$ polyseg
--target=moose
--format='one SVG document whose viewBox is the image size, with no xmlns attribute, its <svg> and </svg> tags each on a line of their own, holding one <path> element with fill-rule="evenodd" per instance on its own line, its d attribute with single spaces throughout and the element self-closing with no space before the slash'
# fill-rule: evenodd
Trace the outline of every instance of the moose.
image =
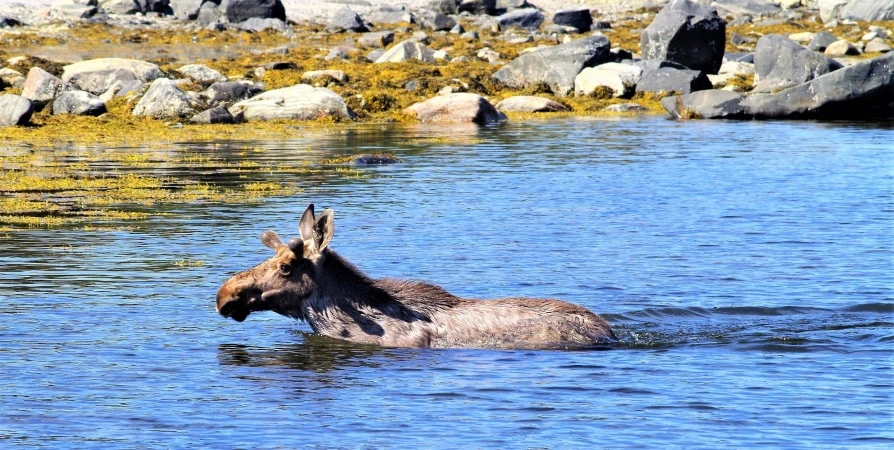
<svg viewBox="0 0 894 450">
<path fill-rule="evenodd" d="M 300 236 L 283 243 L 274 231 L 267 230 L 261 236 L 262 243 L 276 252 L 273 257 L 228 279 L 216 295 L 216 309 L 220 315 L 242 322 L 253 312 L 270 310 L 308 323 L 316 333 L 343 340 L 389 347 L 531 349 L 596 347 L 617 341 L 610 325 L 598 315 L 583 307 L 555 299 L 527 298 L 504 298 L 492 300 L 467 299 L 455 296 L 440 287 L 428 283 L 385 278 L 373 280 L 329 248 L 334 232 L 334 217 L 331 208 L 315 217 L 314 204 L 309 204 L 299 220 Z"/>
</svg>

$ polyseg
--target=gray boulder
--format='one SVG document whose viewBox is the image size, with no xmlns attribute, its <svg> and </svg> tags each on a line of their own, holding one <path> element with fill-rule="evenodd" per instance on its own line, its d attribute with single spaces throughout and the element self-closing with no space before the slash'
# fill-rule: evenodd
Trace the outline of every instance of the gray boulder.
<svg viewBox="0 0 894 450">
<path fill-rule="evenodd" d="M 150 82 L 164 75 L 156 64 L 138 60 L 115 58 L 101 58 L 77 62 L 63 67 L 63 74 L 61 78 L 63 82 L 69 82 L 81 89 L 98 95 L 104 92 L 117 81 L 125 81 L 134 79 L 144 82 Z"/>
<path fill-rule="evenodd" d="M 231 82 L 220 82 L 212 84 L 209 88 L 202 92 L 200 96 L 205 102 L 212 106 L 229 106 L 235 103 L 255 96 L 263 92 L 262 86 L 249 81 L 233 81 Z"/>
<path fill-rule="evenodd" d="M 382 48 L 386 47 L 392 43 L 394 39 L 394 32 L 390 31 L 380 31 L 378 32 L 372 32 L 363 34 L 358 40 L 358 44 L 363 47 L 370 48 Z"/>
<path fill-rule="evenodd" d="M 97 116 L 106 112 L 105 103 L 96 96 L 88 92 L 75 90 L 63 93 L 56 98 L 53 103 L 53 114 L 58 115 L 62 114 L 81 115 Z"/>
<path fill-rule="evenodd" d="M 375 62 L 379 58 L 386 52 L 384 48 L 378 48 L 368 53 L 366 56 L 367 61 L 371 62 Z"/>
<path fill-rule="evenodd" d="M 227 78 L 217 71 L 201 64 L 190 64 L 179 67 L 177 70 L 180 74 L 203 86 L 208 86 L 214 83 L 227 81 Z"/>
<path fill-rule="evenodd" d="M 746 114 L 759 118 L 844 118 L 894 116 L 894 61 L 894 53 L 889 53 L 882 56 L 855 64 L 824 75 L 805 83 L 774 94 L 754 94 L 742 101 Z"/>
<path fill-rule="evenodd" d="M 136 0 L 107 0 L 105 1 L 100 1 L 99 6 L 108 14 L 126 15 L 138 13 L 142 11 L 141 4 Z M 202 1 L 200 0 L 191 0 L 194 1 Z"/>
<path fill-rule="evenodd" d="M 592 36 L 586 38 L 575 40 L 571 42 L 526 53 L 507 64 L 492 75 L 497 81 L 511 88 L 520 89 L 535 83 L 546 83 L 555 95 L 566 96 L 574 87 L 574 79 L 585 67 L 592 67 L 609 61 L 611 56 L 609 40 L 603 36 Z"/>
<path fill-rule="evenodd" d="M 835 42 L 839 40 L 834 34 L 824 31 L 815 34 L 811 40 L 807 47 L 811 50 L 818 52 L 822 52 L 830 45 Z"/>
<path fill-rule="evenodd" d="M 824 55 L 834 58 L 836 57 L 853 56 L 861 54 L 858 48 L 846 40 L 842 39 L 831 44 L 824 50 Z"/>
<path fill-rule="evenodd" d="M 817 0 L 817 6 L 819 9 L 821 19 L 825 23 L 838 19 L 841 9 L 848 4 L 849 0 Z"/>
<path fill-rule="evenodd" d="M 224 12 L 223 8 L 217 4 L 210 1 L 205 1 L 201 6 L 195 20 L 198 25 L 205 26 L 210 26 L 214 27 L 217 25 L 223 25 L 218 23 Z"/>
<path fill-rule="evenodd" d="M 236 123 L 236 120 L 226 107 L 222 106 L 206 110 L 193 116 L 188 120 L 190 123 L 201 124 L 231 124 Z"/>
<path fill-rule="evenodd" d="M 525 8 L 510 11 L 501 15 L 496 18 L 496 22 L 501 30 L 505 30 L 511 27 L 517 27 L 535 31 L 541 25 L 544 20 L 543 14 L 537 8 Z"/>
<path fill-rule="evenodd" d="M 887 53 L 892 51 L 892 47 L 885 42 L 882 38 L 877 37 L 867 42 L 864 48 L 864 53 Z"/>
<path fill-rule="evenodd" d="M 640 41 L 641 52 L 645 60 L 664 60 L 676 62 L 690 69 L 716 74 L 722 62 L 726 40 L 725 31 L 726 24 L 714 8 L 701 5 L 688 0 L 671 0 L 656 16 L 652 23 L 643 31 Z"/>
<path fill-rule="evenodd" d="M 593 22 L 589 8 L 575 8 L 573 9 L 565 9 L 557 11 L 553 17 L 553 23 L 556 25 L 567 26 L 575 29 L 580 33 L 590 31 Z"/>
<path fill-rule="evenodd" d="M 421 43 L 408 40 L 399 43 L 390 48 L 376 60 L 375 63 L 396 62 L 405 62 L 409 60 L 414 59 L 424 62 L 431 63 L 435 62 L 434 54 L 435 52 Z"/>
<path fill-rule="evenodd" d="M 468 12 L 477 15 L 493 15 L 496 11 L 496 0 L 462 0 L 458 6 L 458 12 Z"/>
<path fill-rule="evenodd" d="M 723 13 L 727 13 L 739 16 L 747 15 L 752 17 L 769 16 L 775 15 L 781 11 L 778 0 L 717 0 L 710 4 Z"/>
<path fill-rule="evenodd" d="M 122 84 L 139 80 L 133 72 L 126 69 L 110 69 L 78 73 L 69 78 L 68 82 L 72 85 L 81 90 L 97 95 L 104 93 L 112 86 L 116 84 Z"/>
<path fill-rule="evenodd" d="M 744 97 L 740 93 L 720 90 L 704 90 L 684 95 L 666 97 L 661 100 L 661 105 L 676 119 L 695 119 L 740 118 L 744 117 L 744 108 L 741 104 Z"/>
<path fill-rule="evenodd" d="M 201 7 L 205 0 L 171 0 L 170 5 L 173 10 L 174 14 L 178 19 L 183 21 L 194 20 L 197 18 Z"/>
<path fill-rule="evenodd" d="M 159 78 L 152 82 L 149 88 L 139 101 L 133 110 L 131 115 L 151 117 L 162 119 L 181 118 L 188 117 L 194 114 L 199 105 L 192 98 L 179 88 L 175 82 L 166 78 Z"/>
<path fill-rule="evenodd" d="M 568 111 L 571 109 L 562 104 L 546 98 L 534 96 L 513 96 L 498 102 L 495 106 L 496 110 L 507 112 L 526 112 L 530 113 L 543 112 L 549 112 Z"/>
<path fill-rule="evenodd" d="M 31 101 L 21 96 L 8 94 L 4 94 L 0 96 L 0 127 L 15 126 L 28 124 L 34 111 L 33 105 Z"/>
<path fill-rule="evenodd" d="M 345 103 L 342 97 L 328 89 L 304 84 L 300 84 L 291 87 L 271 90 L 249 99 L 237 103 L 228 109 L 233 116 L 249 122 L 267 120 L 285 119 L 310 120 L 327 117 L 350 120 L 355 119 L 355 115 Z"/>
<path fill-rule="evenodd" d="M 646 69 L 643 73 L 642 77 L 636 88 L 636 92 L 647 92 L 664 93 L 675 92 L 685 94 L 697 91 L 711 89 L 713 86 L 711 82 L 703 72 L 693 70 L 670 67 L 659 67 L 652 69 Z"/>
<path fill-rule="evenodd" d="M 367 28 L 360 16 L 351 9 L 347 7 L 343 7 L 336 12 L 327 24 L 327 28 L 329 31 L 338 32 L 348 31 L 361 32 L 367 31 Z"/>
<path fill-rule="evenodd" d="M 284 7 L 280 0 L 228 0 L 225 11 L 225 15 L 230 23 L 240 23 L 251 18 L 275 18 L 283 21 L 287 20 Z"/>
<path fill-rule="evenodd" d="M 143 12 L 154 12 L 167 15 L 173 15 L 174 13 L 170 5 L 170 0 L 140 0 L 141 8 Z"/>
<path fill-rule="evenodd" d="M 35 66 L 29 70 L 21 96 L 32 101 L 36 110 L 41 110 L 55 98 L 58 94 L 62 92 L 64 84 L 61 79 L 56 77 L 40 68 Z"/>
<path fill-rule="evenodd" d="M 432 13 L 434 14 L 429 14 L 423 17 L 423 25 L 428 28 L 434 31 L 447 31 L 453 28 L 457 23 L 455 19 L 442 13 Z"/>
<path fill-rule="evenodd" d="M 505 121 L 507 116 L 497 110 L 485 99 L 477 94 L 467 93 L 450 93 L 452 94 L 441 95 L 412 105 L 406 109 L 405 113 L 415 116 L 418 120 L 425 122 L 451 122 L 484 124 Z"/>
<path fill-rule="evenodd" d="M 268 30 L 273 30 L 282 33 L 289 33 L 291 30 L 287 24 L 283 20 L 276 18 L 259 18 L 250 18 L 239 24 L 239 29 L 250 32 L 254 32 L 256 33 Z"/>
<path fill-rule="evenodd" d="M 450 15 L 459 13 L 459 8 L 460 0 L 433 0 L 430 5 L 430 10 L 436 12 Z"/>
<path fill-rule="evenodd" d="M 839 14 L 839 18 L 849 20 L 856 20 L 873 22 L 874 21 L 889 21 L 894 20 L 894 1 L 888 0 L 850 0 L 847 4 L 841 7 Z"/>
<path fill-rule="evenodd" d="M 403 9 L 399 9 L 387 6 L 384 6 L 366 15 L 366 20 L 370 23 L 380 25 L 392 25 L 400 23 L 413 23 L 415 19 L 412 14 Z"/>
<path fill-rule="evenodd" d="M 840 69 L 842 65 L 836 61 L 809 49 L 781 35 L 771 34 L 760 38 L 755 48 L 754 62 L 755 66 L 755 92 L 767 92 L 804 83 L 824 74 Z"/>
</svg>

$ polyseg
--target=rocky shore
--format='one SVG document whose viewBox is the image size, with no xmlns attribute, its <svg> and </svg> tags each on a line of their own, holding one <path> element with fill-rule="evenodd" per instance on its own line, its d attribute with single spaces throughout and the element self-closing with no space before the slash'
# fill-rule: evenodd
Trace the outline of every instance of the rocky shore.
<svg viewBox="0 0 894 450">
<path fill-rule="evenodd" d="M 97 134 L 130 134 L 141 128 L 169 129 L 247 123 L 390 121 L 472 122 L 482 124 L 535 115 L 668 113 L 677 118 L 870 118 L 894 117 L 894 4 L 889 0 L 608 1 L 596 0 L 565 6 L 546 1 L 542 8 L 523 0 L 442 0 L 385 4 L 354 0 L 315 3 L 313 8 L 279 0 L 41 0 L 22 9 L 12 0 L 0 15 L 0 132 L 13 140 L 65 135 L 73 121 Z M 80 57 L 106 47 L 105 57 Z M 152 54 L 156 56 L 136 58 L 131 53 Z"/>
</svg>

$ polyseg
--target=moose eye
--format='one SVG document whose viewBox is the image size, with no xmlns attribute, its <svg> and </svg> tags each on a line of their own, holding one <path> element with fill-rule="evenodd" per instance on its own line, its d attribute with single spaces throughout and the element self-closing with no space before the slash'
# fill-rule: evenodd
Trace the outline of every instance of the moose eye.
<svg viewBox="0 0 894 450">
<path fill-rule="evenodd" d="M 279 269 L 279 271 L 282 275 L 287 276 L 290 274 L 292 269 L 290 265 L 286 264 L 280 264 Z"/>
</svg>

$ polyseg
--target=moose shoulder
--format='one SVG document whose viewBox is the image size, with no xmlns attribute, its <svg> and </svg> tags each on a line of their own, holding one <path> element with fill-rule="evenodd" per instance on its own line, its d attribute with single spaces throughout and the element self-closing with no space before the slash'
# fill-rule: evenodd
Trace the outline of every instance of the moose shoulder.
<svg viewBox="0 0 894 450">
<path fill-rule="evenodd" d="M 371 279 L 328 247 L 334 233 L 333 212 L 329 209 L 315 217 L 312 203 L 305 210 L 299 222 L 299 236 L 284 244 L 273 231 L 265 231 L 260 240 L 276 252 L 275 256 L 250 269 L 237 274 L 226 281 L 217 294 L 217 312 L 241 322 L 252 312 L 270 310 L 286 316 L 306 321 L 317 333 L 349 341 L 393 347 L 482 348 L 554 348 L 583 347 L 616 341 L 610 325 L 599 316 L 583 307 L 555 299 L 513 298 L 482 300 L 459 298 L 436 286 L 425 283 L 391 279 Z"/>
</svg>

